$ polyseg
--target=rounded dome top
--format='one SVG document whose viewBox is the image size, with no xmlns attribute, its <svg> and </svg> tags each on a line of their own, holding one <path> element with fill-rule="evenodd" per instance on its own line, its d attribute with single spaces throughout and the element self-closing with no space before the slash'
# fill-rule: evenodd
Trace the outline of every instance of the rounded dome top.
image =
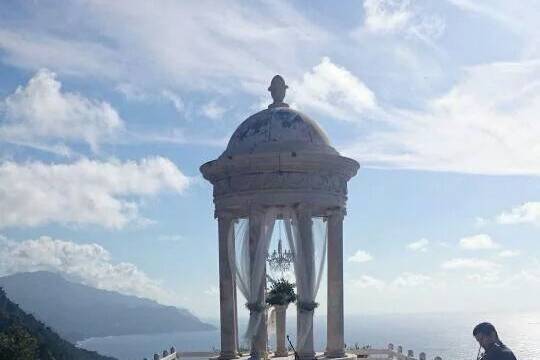
<svg viewBox="0 0 540 360">
<path fill-rule="evenodd" d="M 338 153 L 330 144 L 327 136 L 317 123 L 304 114 L 290 108 L 282 102 L 279 107 L 272 106 L 249 117 L 234 132 L 223 155 L 228 156 L 269 152 L 289 151 L 294 152 L 311 152 L 333 154 Z"/>
<path fill-rule="evenodd" d="M 272 80 L 269 89 L 274 101 L 268 108 L 249 117 L 238 127 L 230 139 L 226 150 L 222 156 L 231 156 L 245 154 L 288 151 L 295 152 L 310 152 L 332 154 L 339 154 L 330 144 L 327 136 L 317 123 L 304 114 L 289 108 L 289 105 L 283 102 L 288 87 L 280 75 L 276 75 Z"/>
</svg>

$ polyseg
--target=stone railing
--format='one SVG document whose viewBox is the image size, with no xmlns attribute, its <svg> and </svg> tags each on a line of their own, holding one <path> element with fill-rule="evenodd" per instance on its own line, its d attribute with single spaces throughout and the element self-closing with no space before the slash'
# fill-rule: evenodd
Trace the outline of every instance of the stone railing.
<svg viewBox="0 0 540 360">
<path fill-rule="evenodd" d="M 419 353 L 417 358 L 414 354 L 413 350 L 407 350 L 407 354 L 403 354 L 403 348 L 400 344 L 396 349 L 393 344 L 389 344 L 387 349 L 375 349 L 368 346 L 358 349 L 349 349 L 345 352 L 357 355 L 357 358 L 369 358 L 373 359 L 377 358 L 381 359 L 383 358 L 387 359 L 408 360 L 427 360 L 426 354 L 423 352 Z M 441 356 L 437 356 L 432 359 L 437 360 L 442 360 Z"/>
<path fill-rule="evenodd" d="M 387 349 L 377 349 L 367 346 L 362 348 L 352 349 L 350 348 L 346 350 L 346 354 L 353 354 L 360 359 L 364 358 L 369 359 L 420 360 L 429 360 L 424 352 L 419 353 L 417 358 L 414 354 L 413 350 L 407 350 L 406 354 L 403 353 L 403 347 L 400 345 L 396 347 L 392 344 L 389 344 Z M 173 346 L 170 351 L 164 350 L 162 356 L 154 354 L 153 360 L 174 360 L 186 358 L 209 359 L 219 356 L 219 352 L 177 352 Z M 435 360 L 442 360 L 441 356 L 437 356 L 432 359 Z"/>
<path fill-rule="evenodd" d="M 163 350 L 162 354 L 161 355 L 156 353 L 154 354 L 152 359 L 155 360 L 175 360 L 180 359 L 181 354 L 180 353 L 176 351 L 174 347 L 171 347 L 170 350 Z M 144 360 L 149 360 L 146 358 L 144 358 Z"/>
</svg>

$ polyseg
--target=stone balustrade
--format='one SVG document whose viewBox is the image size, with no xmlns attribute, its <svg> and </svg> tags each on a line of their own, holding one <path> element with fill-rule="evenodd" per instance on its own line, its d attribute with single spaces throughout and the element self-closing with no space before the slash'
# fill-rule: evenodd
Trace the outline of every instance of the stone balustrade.
<svg viewBox="0 0 540 360">
<path fill-rule="evenodd" d="M 172 347 L 168 350 L 163 350 L 162 354 L 161 355 L 157 353 L 154 354 L 152 359 L 155 360 L 175 360 L 180 359 L 181 356 L 179 352 L 176 351 L 174 347 Z M 149 360 L 146 358 L 144 358 L 144 360 Z"/>
<path fill-rule="evenodd" d="M 349 354 L 355 354 L 358 358 L 373 359 L 377 358 L 381 359 L 381 358 L 401 360 L 427 360 L 426 354 L 422 352 L 417 356 L 419 357 L 415 359 L 413 350 L 407 350 L 407 356 L 403 352 L 403 348 L 400 344 L 395 350 L 395 346 L 393 344 L 389 344 L 387 349 L 375 349 L 368 346 L 358 349 L 348 349 L 346 352 Z M 442 360 L 441 356 L 436 356 L 433 360 Z"/>
<path fill-rule="evenodd" d="M 347 348 L 346 353 L 355 355 L 359 359 L 374 359 L 397 360 L 428 360 L 425 352 L 420 352 L 417 358 L 414 357 L 414 350 L 407 350 L 406 356 L 403 352 L 403 345 L 395 346 L 390 343 L 386 349 L 378 349 L 367 346 L 362 348 L 348 349 Z M 154 354 L 153 360 L 163 360 L 194 359 L 216 359 L 220 352 L 177 352 L 173 346 L 169 351 L 164 350 L 162 356 L 158 354 Z M 441 356 L 435 356 L 432 360 L 442 360 Z M 294 356 L 290 352 L 289 357 Z"/>
</svg>

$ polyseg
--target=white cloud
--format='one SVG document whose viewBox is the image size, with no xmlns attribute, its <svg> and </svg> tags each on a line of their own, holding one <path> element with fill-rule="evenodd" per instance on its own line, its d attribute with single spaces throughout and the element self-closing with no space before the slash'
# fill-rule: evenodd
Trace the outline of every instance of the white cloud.
<svg viewBox="0 0 540 360">
<path fill-rule="evenodd" d="M 540 225 L 540 202 L 528 202 L 512 209 L 508 212 L 504 212 L 499 215 L 496 220 L 500 224 L 531 224 Z"/>
<path fill-rule="evenodd" d="M 498 253 L 498 255 L 499 257 L 506 258 L 519 256 L 521 252 L 518 250 L 503 250 Z"/>
<path fill-rule="evenodd" d="M 348 258 L 348 261 L 353 262 L 361 263 L 366 262 L 373 260 L 373 256 L 367 252 L 362 250 L 358 250 L 356 253 Z"/>
<path fill-rule="evenodd" d="M 0 163 L 0 227 L 17 226 L 34 226 L 54 222 L 69 224 L 95 224 L 110 228 L 122 228 L 131 222 L 144 223 L 148 221 L 139 215 L 139 205 L 135 200 L 142 196 L 155 195 L 163 191 L 183 192 L 189 184 L 189 179 L 170 160 L 160 157 L 142 159 L 138 162 L 132 161 L 121 162 L 117 161 L 102 162 L 83 159 L 71 164 L 46 164 L 41 162 L 17 163 L 8 161 Z"/>
<path fill-rule="evenodd" d="M 25 25 L 21 25 L 9 30 L 7 26 L 0 30 L 0 47 L 3 51 L 2 61 L 20 68 L 35 70 L 42 68 L 58 69 L 64 74 L 79 76 L 83 75 L 96 77 L 113 78 L 119 75 L 122 57 L 109 47 L 95 42 L 87 41 L 79 41 L 64 39 L 58 36 L 48 35 L 43 31 L 37 33 L 25 31 Z"/>
<path fill-rule="evenodd" d="M 411 250 L 416 251 L 426 252 L 429 244 L 429 240 L 424 238 L 423 238 L 419 240 L 408 244 L 407 247 L 407 248 Z"/>
<path fill-rule="evenodd" d="M 5 98 L 2 104 L 4 111 L 4 121 L 0 123 L 0 139 L 10 142 L 46 142 L 50 140 L 57 141 L 82 141 L 88 143 L 95 151 L 100 141 L 108 138 L 123 127 L 123 121 L 113 107 L 106 102 L 88 99 L 80 94 L 62 91 L 62 85 L 56 78 L 54 73 L 43 68 L 35 74 L 24 87 L 18 87 L 14 93 Z"/>
<path fill-rule="evenodd" d="M 385 286 L 385 282 L 383 281 L 368 275 L 361 275 L 359 278 L 352 281 L 352 286 L 364 289 L 367 288 L 374 288 L 378 290 L 382 290 Z"/>
<path fill-rule="evenodd" d="M 439 37 L 444 32 L 445 24 L 443 20 L 438 16 L 426 14 L 422 11 L 417 6 L 413 6 L 414 2 L 409 0 L 364 0 L 363 5 L 365 17 L 363 30 L 372 33 L 380 33 L 384 34 L 393 33 L 400 33 L 407 36 L 418 38 L 422 40 L 430 42 L 430 39 Z"/>
<path fill-rule="evenodd" d="M 149 95 L 137 86 L 131 83 L 127 82 L 123 82 L 116 86 L 115 90 L 122 94 L 129 101 L 146 101 L 149 99 Z"/>
<path fill-rule="evenodd" d="M 175 108 L 178 113 L 183 113 L 184 111 L 185 106 L 183 101 L 181 97 L 171 91 L 167 90 L 163 90 L 162 93 L 163 97 L 171 102 Z"/>
<path fill-rule="evenodd" d="M 206 293 L 204 294 L 211 296 L 216 297 L 214 296 L 219 296 L 219 288 L 216 286 L 212 286 L 203 292 Z"/>
<path fill-rule="evenodd" d="M 376 98 L 372 91 L 361 81 L 348 70 L 333 63 L 328 57 L 322 59 L 321 63 L 313 67 L 312 71 L 304 74 L 302 80 L 298 82 L 292 82 L 290 85 L 290 93 L 289 98 L 292 105 L 306 111 L 310 111 L 322 113 L 330 116 L 335 119 L 353 122 L 360 122 L 359 115 L 377 109 Z"/>
<path fill-rule="evenodd" d="M 313 24 L 287 2 L 271 3 L 245 3 L 241 1 L 214 2 L 210 1 L 182 2 L 167 1 L 154 4 L 144 0 L 119 0 L 114 2 L 90 1 L 55 9 L 51 13 L 77 18 L 77 22 L 64 24 L 62 34 L 51 24 L 55 20 L 38 6 L 29 8 L 24 22 L 14 22 L 12 28 L 5 31 L 6 35 L 0 34 L 0 45 L 3 60 L 20 67 L 33 69 L 46 66 L 62 72 L 64 68 L 75 73 L 82 73 L 92 78 L 105 76 L 112 77 L 119 82 L 130 82 L 139 85 L 189 89 L 209 88 L 220 92 L 223 84 L 230 85 L 231 78 L 264 83 L 276 72 L 299 71 L 307 53 L 313 52 L 314 46 L 324 45 L 330 37 L 324 30 Z M 79 38 L 95 39 L 90 43 L 77 42 L 64 34 L 77 33 Z M 38 28 L 40 32 L 34 33 L 33 28 Z"/>
<path fill-rule="evenodd" d="M 0 240 L 0 274 L 5 275 L 18 272 L 47 271 L 60 272 L 84 284 L 101 289 L 116 291 L 126 294 L 139 296 L 157 300 L 169 304 L 174 303 L 175 297 L 168 291 L 162 288 L 161 285 L 131 263 L 124 262 L 114 263 L 109 252 L 101 246 L 95 243 L 82 244 L 53 238 L 47 236 L 43 236 L 38 238 L 19 242 L 11 241 L 5 238 Z"/>
<path fill-rule="evenodd" d="M 466 69 L 461 80 L 447 93 L 428 102 L 427 107 L 421 111 L 387 110 L 385 121 L 389 129 L 375 131 L 345 151 L 367 165 L 382 167 L 393 167 L 481 174 L 519 174 L 540 175 L 540 142 L 540 123 L 537 118 L 540 111 L 540 60 L 509 63 L 494 63 L 475 66 Z"/>
<path fill-rule="evenodd" d="M 409 7 L 410 3 L 409 1 L 389 0 L 364 0 L 363 7 L 364 7 L 365 17 L 364 24 L 367 30 L 373 32 L 390 32 L 399 31 L 405 28 L 408 24 L 413 16 L 413 15 Z"/>
<path fill-rule="evenodd" d="M 496 271 L 488 271 L 485 273 L 478 274 L 478 273 L 467 275 L 467 279 L 475 281 L 484 284 L 491 284 L 500 281 L 500 274 Z"/>
<path fill-rule="evenodd" d="M 441 266 L 443 269 L 450 270 L 470 269 L 481 270 L 491 270 L 498 267 L 496 263 L 486 260 L 475 258 L 456 258 L 443 262 Z"/>
<path fill-rule="evenodd" d="M 224 107 L 219 105 L 214 101 L 211 101 L 202 106 L 201 111 L 203 115 L 213 120 L 215 120 L 220 119 L 227 110 L 228 109 Z"/>
<path fill-rule="evenodd" d="M 476 217 L 474 223 L 475 227 L 483 227 L 490 223 L 489 222 L 488 220 L 482 217 Z"/>
<path fill-rule="evenodd" d="M 423 285 L 431 280 L 431 277 L 426 275 L 408 272 L 404 272 L 397 277 L 391 284 L 395 286 L 408 287 L 415 287 Z"/>
<path fill-rule="evenodd" d="M 166 235 L 160 235 L 158 238 L 158 240 L 164 241 L 177 242 L 185 241 L 186 240 L 184 236 L 176 234 L 170 234 Z"/>
<path fill-rule="evenodd" d="M 500 245 L 493 241 L 489 235 L 485 234 L 479 234 L 474 236 L 466 237 L 460 239 L 459 244 L 460 247 L 467 250 L 478 250 L 495 249 L 500 248 Z"/>
</svg>

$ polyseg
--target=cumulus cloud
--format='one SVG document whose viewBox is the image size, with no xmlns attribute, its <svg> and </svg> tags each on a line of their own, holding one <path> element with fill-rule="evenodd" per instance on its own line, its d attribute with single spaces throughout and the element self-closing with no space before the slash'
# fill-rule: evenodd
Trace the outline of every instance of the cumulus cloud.
<svg viewBox="0 0 540 360">
<path fill-rule="evenodd" d="M 375 130 L 364 140 L 346 149 L 347 153 L 366 164 L 381 167 L 393 167 L 481 174 L 503 174 L 540 175 L 540 142 L 540 123 L 537 115 L 540 111 L 540 93 L 539 88 L 540 60 L 484 64 L 464 69 L 462 79 L 447 93 L 430 101 L 422 111 L 412 111 L 387 109 L 385 120 L 390 130 Z"/>
<path fill-rule="evenodd" d="M 367 252 L 362 250 L 358 250 L 356 253 L 348 258 L 348 261 L 353 262 L 360 263 L 367 262 L 373 260 L 373 256 Z"/>
<path fill-rule="evenodd" d="M 431 280 L 431 277 L 421 274 L 406 272 L 404 272 L 397 277 L 391 284 L 395 286 L 408 287 L 415 287 L 423 285 Z"/>
<path fill-rule="evenodd" d="M 25 86 L 20 86 L 2 102 L 4 120 L 0 122 L 0 140 L 11 142 L 34 143 L 47 143 L 51 141 L 79 141 L 86 142 L 95 151 L 101 141 L 109 138 L 124 126 L 122 120 L 115 109 L 107 102 L 89 99 L 77 93 L 67 92 L 62 91 L 62 84 L 56 79 L 56 74 L 46 69 L 42 69 L 35 74 Z"/>
<path fill-rule="evenodd" d="M 70 241 L 57 239 L 46 236 L 18 242 L 4 238 L 0 238 L 0 274 L 5 275 L 20 272 L 49 271 L 62 273 L 75 280 L 87 285 L 101 289 L 116 291 L 121 293 L 149 298 L 171 304 L 174 300 L 174 296 L 168 291 L 162 288 L 159 282 L 152 279 L 132 263 L 123 262 L 115 263 L 107 250 L 95 243 L 80 244 Z"/>
<path fill-rule="evenodd" d="M 487 260 L 475 258 L 456 258 L 443 262 L 441 266 L 443 269 L 450 270 L 470 269 L 479 270 L 491 270 L 498 267 L 496 263 Z"/>
<path fill-rule="evenodd" d="M 426 251 L 429 244 L 429 240 L 424 238 L 423 238 L 419 240 L 408 244 L 407 247 L 409 249 L 413 251 L 427 252 Z"/>
<path fill-rule="evenodd" d="M 68 224 L 94 224 L 117 229 L 125 227 L 130 222 L 140 223 L 146 220 L 139 215 L 139 204 L 135 201 L 138 197 L 155 195 L 164 191 L 182 193 L 191 181 L 170 160 L 160 157 L 142 159 L 138 161 L 117 161 L 103 162 L 84 159 L 68 164 L 48 164 L 40 162 L 17 163 L 9 161 L 0 163 L 0 228 L 11 226 L 34 226 L 54 222 Z"/>
<path fill-rule="evenodd" d="M 501 213 L 496 220 L 499 224 L 529 224 L 540 225 L 540 202 L 527 202 L 510 210 L 510 211 Z"/>
<path fill-rule="evenodd" d="M 312 71 L 305 73 L 301 81 L 291 83 L 289 97 L 292 104 L 296 107 L 309 111 L 319 112 L 330 116 L 336 119 L 345 121 L 356 122 L 360 121 L 359 115 L 371 110 L 375 110 L 377 106 L 375 95 L 362 81 L 346 69 L 333 63 L 328 57 L 322 59 L 321 63 L 313 67 Z"/>
<path fill-rule="evenodd" d="M 479 234 L 474 236 L 466 237 L 460 239 L 459 244 L 460 247 L 467 250 L 478 250 L 495 249 L 500 248 L 500 245 L 493 241 L 489 235 L 485 234 Z"/>
</svg>

